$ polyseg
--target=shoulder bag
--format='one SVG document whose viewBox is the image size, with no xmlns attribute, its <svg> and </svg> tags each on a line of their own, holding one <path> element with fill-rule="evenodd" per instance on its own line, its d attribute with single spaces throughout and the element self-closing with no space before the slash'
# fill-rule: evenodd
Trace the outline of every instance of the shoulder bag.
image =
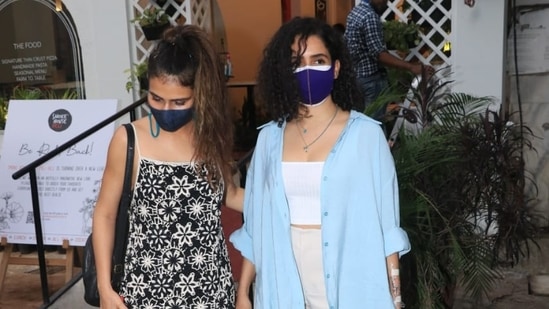
<svg viewBox="0 0 549 309">
<path fill-rule="evenodd" d="M 128 229 L 128 211 L 132 196 L 131 184 L 133 167 L 134 149 L 134 134 L 132 124 L 124 124 L 127 134 L 128 145 L 127 149 L 123 189 L 117 215 L 116 221 L 112 259 L 111 282 L 113 289 L 118 293 L 124 270 L 124 262 Z M 90 234 L 86 242 L 84 249 L 84 255 L 82 263 L 82 273 L 84 288 L 84 300 L 90 305 L 99 307 L 100 303 L 97 282 L 97 277 L 92 238 L 92 234 Z"/>
</svg>

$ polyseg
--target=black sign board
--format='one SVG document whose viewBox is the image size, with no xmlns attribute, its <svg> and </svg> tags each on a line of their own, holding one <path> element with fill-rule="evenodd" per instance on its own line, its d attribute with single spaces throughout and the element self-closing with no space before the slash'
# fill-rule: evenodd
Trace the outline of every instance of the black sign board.
<svg viewBox="0 0 549 309">
<path fill-rule="evenodd" d="M 80 59 L 80 50 L 78 37 L 74 32 L 74 24 L 66 12 L 56 10 L 52 1 L 38 0 L 19 0 L 15 1 L 0 2 L 0 27 L 2 34 L 0 38 L 0 90 L 7 91 L 15 85 L 23 85 L 36 86 L 62 84 L 82 81 L 81 62 L 75 59 Z"/>
</svg>

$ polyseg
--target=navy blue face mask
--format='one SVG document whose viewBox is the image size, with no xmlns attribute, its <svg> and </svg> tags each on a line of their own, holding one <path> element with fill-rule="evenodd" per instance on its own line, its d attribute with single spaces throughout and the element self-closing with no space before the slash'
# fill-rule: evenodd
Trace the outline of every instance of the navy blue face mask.
<svg viewBox="0 0 549 309">
<path fill-rule="evenodd" d="M 177 130 L 185 125 L 192 120 L 194 112 L 192 108 L 177 110 L 172 109 L 164 110 L 155 109 L 149 105 L 151 112 L 155 119 L 157 123 L 162 129 L 166 131 L 173 132 Z"/>
</svg>

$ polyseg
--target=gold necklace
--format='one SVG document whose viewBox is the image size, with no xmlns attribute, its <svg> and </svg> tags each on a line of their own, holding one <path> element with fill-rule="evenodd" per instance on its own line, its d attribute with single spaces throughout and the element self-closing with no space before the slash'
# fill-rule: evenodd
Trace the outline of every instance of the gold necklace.
<svg viewBox="0 0 549 309">
<path fill-rule="evenodd" d="M 303 134 L 308 132 L 307 131 L 304 127 L 303 129 L 303 133 L 302 132 L 301 128 L 302 128 L 298 123 L 298 121 L 295 122 L 300 136 L 303 141 L 304 145 L 303 150 L 306 152 L 308 152 L 309 147 L 319 140 L 324 134 L 328 129 L 334 120 L 338 112 L 337 106 L 334 114 L 326 126 L 320 134 L 311 142 L 307 144 L 307 143 L 303 135 Z"/>
</svg>

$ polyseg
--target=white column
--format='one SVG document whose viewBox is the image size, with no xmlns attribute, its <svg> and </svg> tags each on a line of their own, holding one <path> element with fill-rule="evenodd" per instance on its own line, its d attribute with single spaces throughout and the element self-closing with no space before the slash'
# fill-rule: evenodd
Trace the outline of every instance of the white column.
<svg viewBox="0 0 549 309">
<path fill-rule="evenodd" d="M 2 153 L 2 147 L 4 135 L 4 130 L 0 130 L 0 157 Z"/>
<path fill-rule="evenodd" d="M 125 71 L 131 67 L 131 60 L 129 56 L 129 49 L 128 30 L 130 22 L 126 14 L 126 1 L 96 0 L 92 1 L 64 0 L 63 2 L 71 15 L 74 21 L 81 45 L 85 90 L 87 99 L 118 99 L 122 105 L 128 105 L 134 101 L 131 95 L 124 89 L 129 74 Z"/>
</svg>

